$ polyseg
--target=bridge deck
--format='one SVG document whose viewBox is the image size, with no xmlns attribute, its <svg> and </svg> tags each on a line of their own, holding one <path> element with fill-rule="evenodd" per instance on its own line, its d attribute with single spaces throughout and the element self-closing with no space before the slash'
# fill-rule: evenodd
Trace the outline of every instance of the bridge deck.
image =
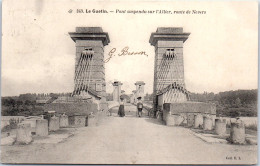
<svg viewBox="0 0 260 166">
<path fill-rule="evenodd" d="M 24 146 L 15 145 L 2 148 L 2 162 L 39 163 L 76 163 L 80 164 L 84 163 L 107 164 L 134 164 L 150 163 L 165 164 L 169 163 L 180 164 L 207 164 L 211 163 L 218 164 L 227 163 L 232 164 L 241 163 L 255 163 L 255 155 L 257 151 L 257 146 L 243 146 L 220 144 L 209 144 L 194 136 L 189 129 L 181 127 L 169 127 L 158 123 L 156 119 L 150 119 L 147 117 L 137 118 L 128 112 L 134 113 L 136 109 L 134 105 L 126 105 L 127 116 L 122 118 L 114 116 L 108 117 L 98 126 L 81 128 L 74 135 L 63 142 L 58 144 L 35 144 Z M 227 160 L 226 157 L 240 156 L 241 160 Z M 117 111 L 115 107 L 114 111 Z"/>
</svg>

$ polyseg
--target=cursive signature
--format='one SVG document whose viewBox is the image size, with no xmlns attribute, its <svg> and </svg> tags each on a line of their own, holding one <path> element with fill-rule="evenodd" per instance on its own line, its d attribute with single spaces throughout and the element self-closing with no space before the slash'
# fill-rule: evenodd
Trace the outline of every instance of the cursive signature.
<svg viewBox="0 0 260 166">
<path fill-rule="evenodd" d="M 110 61 L 112 57 L 117 55 L 119 56 L 134 55 L 143 55 L 148 56 L 145 51 L 129 51 L 129 47 L 127 46 L 125 47 L 120 51 L 122 52 L 116 53 L 117 48 L 116 50 L 116 48 L 111 49 L 108 54 L 109 57 L 103 61 L 106 63 Z"/>
</svg>

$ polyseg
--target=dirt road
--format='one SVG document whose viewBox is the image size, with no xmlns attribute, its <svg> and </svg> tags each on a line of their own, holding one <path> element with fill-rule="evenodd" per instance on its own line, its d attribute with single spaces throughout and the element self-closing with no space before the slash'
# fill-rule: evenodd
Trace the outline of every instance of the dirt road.
<svg viewBox="0 0 260 166">
<path fill-rule="evenodd" d="M 122 118 L 114 116 L 108 117 L 101 122 L 98 126 L 81 128 L 76 132 L 74 136 L 63 142 L 58 144 L 35 144 L 24 146 L 9 146 L 1 147 L 2 155 L 2 162 L 7 163 L 53 163 L 82 164 L 86 163 L 93 164 L 192 164 L 208 164 L 212 163 L 217 164 L 231 164 L 256 163 L 257 153 L 257 146 L 244 146 L 221 144 L 209 144 L 201 140 L 193 135 L 190 130 L 182 127 L 168 127 L 157 122 L 157 120 L 144 117 L 140 118 L 133 116 L 135 112 L 135 106 L 130 105 L 125 107 L 128 111 L 127 116 Z"/>
</svg>

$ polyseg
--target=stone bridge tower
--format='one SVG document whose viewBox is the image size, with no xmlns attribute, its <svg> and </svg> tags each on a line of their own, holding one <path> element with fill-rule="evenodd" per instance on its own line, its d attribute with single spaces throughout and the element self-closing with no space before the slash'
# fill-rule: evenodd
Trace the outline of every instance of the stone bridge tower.
<svg viewBox="0 0 260 166">
<path fill-rule="evenodd" d="M 157 31 L 151 34 L 149 42 L 155 47 L 155 53 L 154 76 L 154 102 L 155 108 L 159 108 L 156 106 L 162 106 L 163 103 L 182 102 L 188 100 L 188 94 L 185 88 L 184 74 L 183 55 L 183 44 L 189 37 L 190 33 L 184 33 L 182 28 L 170 27 L 168 28 L 162 27 L 158 28 L 157 27 Z"/>
<path fill-rule="evenodd" d="M 75 73 L 74 82 L 74 90 L 73 95 L 85 96 L 93 96 L 100 99 L 104 97 L 106 90 L 105 78 L 104 57 L 104 46 L 108 45 L 110 41 L 108 33 L 104 32 L 101 27 L 76 27 L 76 32 L 70 32 L 69 34 L 71 38 L 75 43 L 76 47 Z"/>
<path fill-rule="evenodd" d="M 138 81 L 135 83 L 136 87 L 136 98 L 141 97 L 143 98 L 140 100 L 144 100 L 144 87 L 145 83 L 142 81 Z"/>
<path fill-rule="evenodd" d="M 121 88 L 121 87 L 123 84 L 119 81 L 114 81 L 112 84 L 114 88 L 113 91 L 113 101 L 117 101 L 120 102 Z"/>
</svg>

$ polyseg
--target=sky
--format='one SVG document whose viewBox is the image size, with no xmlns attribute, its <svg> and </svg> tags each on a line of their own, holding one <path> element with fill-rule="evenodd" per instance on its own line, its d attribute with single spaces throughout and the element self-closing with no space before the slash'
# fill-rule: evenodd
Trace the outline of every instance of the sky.
<svg viewBox="0 0 260 166">
<path fill-rule="evenodd" d="M 17 1 L 9 0 L 3 2 L 3 21 L 1 79 L 1 96 L 11 96 L 23 93 L 47 93 L 72 92 L 74 87 L 75 44 L 71 39 L 68 32 L 74 32 L 76 27 L 102 27 L 104 32 L 108 32 L 110 39 L 109 45 L 104 47 L 104 55 L 106 59 L 110 50 L 115 48 L 119 51 L 128 45 L 130 51 L 145 51 L 148 56 L 140 55 L 119 57 L 115 56 L 105 65 L 107 92 L 111 93 L 113 89 L 111 82 L 117 79 L 123 83 L 122 89 L 129 94 L 135 89 L 135 81 L 145 81 L 145 93 L 152 93 L 153 87 L 154 48 L 149 42 L 150 34 L 156 31 L 157 27 L 183 27 L 184 32 L 191 33 L 183 48 L 185 80 L 187 91 L 201 93 L 205 91 L 217 93 L 223 91 L 242 89 L 256 89 L 258 77 L 258 8 L 257 1 L 238 2 L 210 1 L 199 2 L 183 1 L 166 2 L 145 1 L 141 2 L 115 1 L 94 1 L 66 0 L 61 1 L 55 0 L 23 0 Z M 110 13 L 106 14 L 100 13 L 76 13 L 76 9 L 104 9 L 108 11 L 119 9 L 124 10 L 169 10 L 173 11 L 188 10 L 206 11 L 206 14 L 134 14 Z M 72 9 L 72 13 L 67 12 Z"/>
</svg>

